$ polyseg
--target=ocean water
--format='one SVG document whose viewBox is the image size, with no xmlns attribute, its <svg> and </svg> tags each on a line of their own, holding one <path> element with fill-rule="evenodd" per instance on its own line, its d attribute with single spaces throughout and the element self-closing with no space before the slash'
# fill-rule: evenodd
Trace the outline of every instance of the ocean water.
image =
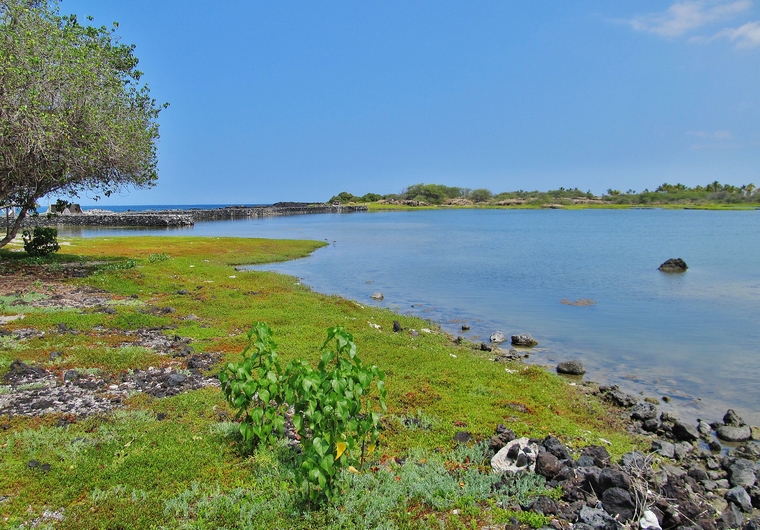
<svg viewBox="0 0 760 530">
<path fill-rule="evenodd" d="M 562 360 L 579 359 L 585 364 L 588 379 L 619 386 L 632 393 L 672 400 L 661 405 L 687 418 L 720 419 L 729 406 L 753 424 L 760 424 L 760 250 L 755 238 L 760 231 L 760 211 L 646 210 L 450 210 L 333 214 L 198 223 L 193 228 L 168 231 L 179 234 L 327 240 L 329 245 L 305 259 L 262 267 L 296 276 L 317 291 L 345 296 L 365 304 L 377 304 L 430 319 L 449 332 L 476 341 L 486 340 L 494 330 L 508 335 L 527 332 L 539 341 L 528 361 L 552 367 Z M 73 232 L 83 235 L 166 234 L 167 230 L 86 229 Z M 665 274 L 656 269 L 667 258 L 682 257 L 690 267 L 684 274 Z M 368 297 L 377 290 L 385 294 L 382 303 Z M 594 302 L 584 307 L 565 303 L 582 299 Z M 468 333 L 461 330 L 463 322 L 470 326 Z"/>
</svg>

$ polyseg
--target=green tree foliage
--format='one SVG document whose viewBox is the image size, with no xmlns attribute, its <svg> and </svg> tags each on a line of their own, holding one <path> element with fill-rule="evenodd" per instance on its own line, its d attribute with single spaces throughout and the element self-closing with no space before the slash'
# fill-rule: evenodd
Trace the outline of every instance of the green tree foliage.
<svg viewBox="0 0 760 530">
<path fill-rule="evenodd" d="M 376 202 L 382 199 L 383 197 L 382 195 L 375 193 L 368 193 L 364 195 L 359 199 L 359 201 L 364 203 L 371 202 Z"/>
<path fill-rule="evenodd" d="M 432 204 L 441 204 L 447 199 L 459 198 L 462 194 L 462 188 L 457 187 L 453 187 L 437 184 L 427 184 L 421 183 L 410 186 L 402 192 L 401 197 L 404 200 L 410 200 L 423 201 Z"/>
<path fill-rule="evenodd" d="M 329 202 L 332 203 L 338 202 L 339 203 L 344 204 L 356 201 L 357 197 L 350 193 L 345 191 L 343 191 L 336 195 L 331 198 Z"/>
<path fill-rule="evenodd" d="M 75 195 L 86 189 L 107 196 L 121 188 L 151 186 L 157 178 L 156 142 L 159 136 L 156 120 L 161 109 L 150 96 L 147 85 L 140 83 L 142 73 L 137 69 L 138 59 L 133 55 L 134 45 L 120 44 L 114 28 L 83 26 L 74 15 L 60 16 L 57 0 L 0 0 L 0 204 L 14 204 L 21 211 L 0 243 L 0 248 L 14 238 L 28 212 L 33 211 L 37 200 L 51 193 Z"/>
<path fill-rule="evenodd" d="M 493 194 L 487 189 L 480 188 L 471 191 L 468 198 L 477 203 L 480 202 L 486 202 L 490 200 Z"/>
</svg>

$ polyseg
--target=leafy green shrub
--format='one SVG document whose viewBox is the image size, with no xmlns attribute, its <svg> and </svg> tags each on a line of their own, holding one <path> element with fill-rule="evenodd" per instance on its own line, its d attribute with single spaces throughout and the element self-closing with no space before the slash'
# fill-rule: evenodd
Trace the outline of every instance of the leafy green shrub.
<svg viewBox="0 0 760 530">
<path fill-rule="evenodd" d="M 240 430 L 246 450 L 250 451 L 260 442 L 274 443 L 277 433 L 282 432 L 284 425 L 284 413 L 285 393 L 283 387 L 283 377 L 277 357 L 276 344 L 272 338 L 272 330 L 265 323 L 257 322 L 248 333 L 248 343 L 242 353 L 243 359 L 240 363 L 228 363 L 219 376 L 223 391 L 227 400 L 237 411 L 236 418 L 242 417 Z"/>
<path fill-rule="evenodd" d="M 148 257 L 149 262 L 152 263 L 156 263 L 166 261 L 170 259 L 169 255 L 165 253 L 151 253 Z"/>
<path fill-rule="evenodd" d="M 44 256 L 58 251 L 60 247 L 57 241 L 57 229 L 50 227 L 38 227 L 33 227 L 33 231 L 25 229 L 22 234 L 24 245 L 24 249 L 29 256 Z"/>
<path fill-rule="evenodd" d="M 303 362 L 291 362 L 287 371 L 286 400 L 294 406 L 293 424 L 302 442 L 301 462 L 296 477 L 297 484 L 310 501 L 330 501 L 339 493 L 335 488 L 336 479 L 341 468 L 352 469 L 361 468 L 367 455 L 373 451 L 379 434 L 380 414 L 367 408 L 373 380 L 379 392 L 378 402 L 382 410 L 386 411 L 385 399 L 384 372 L 376 366 L 364 367 L 357 355 L 352 335 L 341 326 L 328 328 L 328 336 L 322 347 L 323 353 L 316 371 Z M 334 341 L 334 349 L 328 347 Z"/>
<path fill-rule="evenodd" d="M 385 411 L 384 373 L 376 366 L 364 367 L 357 355 L 352 335 L 342 327 L 329 328 L 318 369 L 314 370 L 304 361 L 292 361 L 283 372 L 277 359 L 276 344 L 272 339 L 272 331 L 266 324 L 257 322 L 248 333 L 248 342 L 241 362 L 227 364 L 219 376 L 226 399 L 237 411 L 237 417 L 242 419 L 240 430 L 246 449 L 250 450 L 260 443 L 273 443 L 284 427 L 285 407 L 289 404 L 294 408 L 293 423 L 302 443 L 296 470 L 296 482 L 305 498 L 311 502 L 331 501 L 339 492 L 336 485 L 340 470 L 361 468 L 367 455 L 373 451 L 379 434 L 380 414 L 371 410 L 369 403 L 373 381 L 379 392 L 378 405 Z M 334 340 L 334 350 L 329 347 Z"/>
</svg>

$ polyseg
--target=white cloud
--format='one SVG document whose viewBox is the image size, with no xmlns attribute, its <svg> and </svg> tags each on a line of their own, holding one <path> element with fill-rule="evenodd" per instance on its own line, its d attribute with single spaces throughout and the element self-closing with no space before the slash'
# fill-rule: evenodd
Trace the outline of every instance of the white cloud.
<svg viewBox="0 0 760 530">
<path fill-rule="evenodd" d="M 730 2 L 718 2 L 703 0 L 687 0 L 671 5 L 669 9 L 663 13 L 656 13 L 635 17 L 627 21 L 634 30 L 647 32 L 670 38 L 680 37 L 688 32 L 718 21 L 730 19 L 751 8 L 752 0 L 737 0 Z"/>
<path fill-rule="evenodd" d="M 760 21 L 753 21 L 745 24 L 737 28 L 726 28 L 720 31 L 708 40 L 714 40 L 722 38 L 726 38 L 735 43 L 738 48 L 752 48 L 760 46 Z"/>
<path fill-rule="evenodd" d="M 704 139 L 709 139 L 718 141 L 725 140 L 733 140 L 733 135 L 730 131 L 722 130 L 717 130 L 712 132 L 704 131 L 687 131 L 686 135 Z"/>
</svg>

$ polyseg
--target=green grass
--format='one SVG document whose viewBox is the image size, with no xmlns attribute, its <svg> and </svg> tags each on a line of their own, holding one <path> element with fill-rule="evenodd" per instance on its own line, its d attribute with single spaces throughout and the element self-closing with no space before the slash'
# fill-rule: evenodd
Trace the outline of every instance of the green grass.
<svg viewBox="0 0 760 530">
<path fill-rule="evenodd" d="M 494 478 L 482 464 L 459 467 L 452 465 L 464 458 L 452 439 L 456 431 L 467 430 L 478 440 L 487 440 L 501 422 L 519 434 L 540 437 L 555 433 L 573 449 L 609 440 L 608 451 L 618 456 L 636 445 L 611 419 L 605 406 L 541 367 L 496 363 L 466 345 L 456 345 L 431 322 L 313 292 L 292 277 L 261 271 L 239 272 L 232 266 L 302 257 L 323 244 L 316 242 L 218 238 L 132 237 L 70 240 L 60 260 L 88 262 L 97 273 L 73 282 L 106 290 L 125 302 L 112 304 L 115 315 L 89 311 L 28 312 L 26 318 L 6 324 L 5 329 L 35 327 L 47 333 L 44 337 L 19 341 L 5 338 L 0 355 L 0 373 L 17 357 L 58 372 L 70 368 L 97 368 L 102 375 L 115 377 L 124 370 L 167 365 L 172 359 L 138 346 L 124 345 L 124 331 L 141 327 L 163 327 L 168 335 L 192 337 L 194 350 L 220 353 L 223 360 L 237 360 L 246 342 L 245 334 L 255 320 L 267 322 L 274 330 L 282 363 L 301 357 L 316 366 L 327 327 L 343 324 L 353 335 L 362 360 L 385 369 L 389 412 L 376 454 L 375 472 L 348 475 L 342 504 L 320 510 L 299 504 L 293 485 L 292 461 L 286 448 L 263 449 L 248 457 L 240 453 L 231 412 L 218 389 L 207 388 L 163 399 L 137 394 L 128 400 L 127 408 L 109 415 L 82 419 L 67 427 L 57 427 L 58 417 L 0 419 L 0 494 L 11 497 L 0 505 L 0 515 L 11 528 L 28 522 L 46 509 L 65 509 L 66 519 L 55 528 L 353 528 L 357 527 L 456 528 L 501 521 L 515 515 L 497 507 L 490 486 Z M 391 331 L 395 319 L 406 329 L 432 328 L 435 332 L 416 335 Z M 48 474 L 26 466 L 31 459 L 52 464 Z M 59 322 L 79 331 L 75 334 L 54 332 Z M 393 465 L 396 456 L 420 465 Z M 174 312 L 154 315 L 150 308 L 168 308 Z M 58 360 L 47 360 L 53 349 L 64 353 Z M 109 266 L 133 260 L 131 267 Z M 168 259 L 149 258 L 166 252 Z"/>
</svg>

